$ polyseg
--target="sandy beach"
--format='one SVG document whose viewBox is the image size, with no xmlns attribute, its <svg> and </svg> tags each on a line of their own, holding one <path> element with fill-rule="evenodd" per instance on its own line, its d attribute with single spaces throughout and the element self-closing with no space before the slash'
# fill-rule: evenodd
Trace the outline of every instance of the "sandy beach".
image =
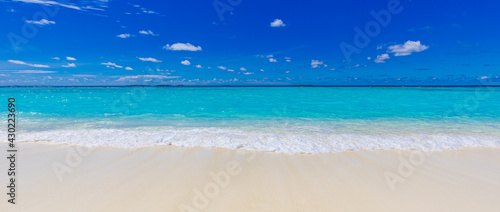
<svg viewBox="0 0 500 212">
<path fill-rule="evenodd" d="M 21 143 L 19 147 L 16 205 L 7 204 L 7 194 L 0 204 L 1 211 L 497 211 L 500 207 L 500 148 L 474 148 L 441 152 L 401 151 L 361 151 L 307 155 L 299 155 L 216 148 L 194 148 L 163 146 L 131 149 L 110 147 L 84 148 L 78 146 L 28 143 Z M 1 182 L 7 182 L 6 173 L 0 176 Z M 6 167 L 4 159 L 1 167 Z"/>
</svg>

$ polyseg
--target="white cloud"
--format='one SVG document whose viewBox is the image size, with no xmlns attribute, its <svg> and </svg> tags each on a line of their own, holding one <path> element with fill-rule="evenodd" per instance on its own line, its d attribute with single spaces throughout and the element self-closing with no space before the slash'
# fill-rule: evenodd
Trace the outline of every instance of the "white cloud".
<svg viewBox="0 0 500 212">
<path fill-rule="evenodd" d="M 77 60 L 73 57 L 66 57 L 66 60 L 72 61 L 76 61 Z"/>
<path fill-rule="evenodd" d="M 264 70 L 262 69 L 259 70 L 262 72 L 264 72 Z"/>
<path fill-rule="evenodd" d="M 73 63 L 69 63 L 66 65 L 62 65 L 62 67 L 69 68 L 74 67 L 78 67 Z"/>
<path fill-rule="evenodd" d="M 100 64 L 105 65 L 109 68 L 115 67 L 118 68 L 123 68 L 123 66 L 118 65 L 115 63 L 108 62 L 106 63 L 102 63 Z"/>
<path fill-rule="evenodd" d="M 164 49 L 168 50 L 177 51 L 200 51 L 202 50 L 201 46 L 195 46 L 189 43 L 177 43 L 170 45 L 171 44 L 167 44 L 165 47 L 164 45 Z"/>
<path fill-rule="evenodd" d="M 376 63 L 385 63 L 385 60 L 390 58 L 388 54 L 380 54 L 382 55 L 377 55 L 377 58 L 373 61 Z"/>
<path fill-rule="evenodd" d="M 275 19 L 274 21 L 270 23 L 270 26 L 273 27 L 282 27 L 286 26 L 281 19 Z"/>
<path fill-rule="evenodd" d="M 181 64 L 186 65 L 190 65 L 191 63 L 187 60 L 185 60 L 181 62 Z"/>
<path fill-rule="evenodd" d="M 223 70 L 227 70 L 227 68 L 223 66 L 216 66 L 220 69 Z"/>
<path fill-rule="evenodd" d="M 291 62 L 291 60 L 290 59 L 286 59 L 286 62 Z"/>
<path fill-rule="evenodd" d="M 150 30 L 145 31 L 147 30 L 142 30 L 138 32 L 141 34 L 147 35 L 158 36 L 158 34 L 155 34 Z"/>
<path fill-rule="evenodd" d="M 123 38 L 128 38 L 132 36 L 129 34 L 119 34 L 121 35 L 117 35 L 116 37 Z"/>
<path fill-rule="evenodd" d="M 51 71 L 35 70 L 0 70 L 3 71 L 11 71 L 13 73 L 30 74 L 40 74 L 53 73 L 57 73 L 57 71 Z"/>
<path fill-rule="evenodd" d="M 421 41 L 412 41 L 408 40 L 407 42 L 402 45 L 401 44 L 393 45 L 388 47 L 390 53 L 394 53 L 394 56 L 405 56 L 410 55 L 414 52 L 420 52 L 425 50 L 429 48 L 429 46 L 423 45 L 419 42 Z"/>
<path fill-rule="evenodd" d="M 75 74 L 77 75 L 72 75 L 73 77 L 88 78 L 94 78 L 97 76 L 95 75 L 78 74 Z"/>
<path fill-rule="evenodd" d="M 273 58 L 269 58 L 269 62 L 271 62 L 276 63 L 277 61 L 277 60 Z"/>
<path fill-rule="evenodd" d="M 130 71 L 133 70 L 131 67 L 126 67 L 125 69 Z"/>
<path fill-rule="evenodd" d="M 150 10 L 149 10 L 145 8 L 141 8 L 141 9 L 143 13 L 154 14 L 159 14 L 157 12 Z"/>
<path fill-rule="evenodd" d="M 194 66 L 197 68 L 202 68 L 202 66 L 198 64 L 199 65 Z"/>
<path fill-rule="evenodd" d="M 24 21 L 27 23 L 39 25 L 45 26 L 43 25 L 55 24 L 55 22 L 53 21 L 49 21 L 45 19 L 41 19 L 40 21 L 28 20 Z"/>
<path fill-rule="evenodd" d="M 137 75 L 135 76 L 124 76 L 118 77 L 120 78 L 115 81 L 123 81 L 127 80 L 143 78 L 152 79 L 167 79 L 178 78 L 181 76 L 172 76 L 154 75 Z"/>
<path fill-rule="evenodd" d="M 483 76 L 479 78 L 482 79 L 486 79 L 491 78 L 487 76 Z"/>
<path fill-rule="evenodd" d="M 316 60 L 312 60 L 311 63 L 311 68 L 318 68 L 319 66 L 324 64 L 324 62 L 322 61 Z"/>
<path fill-rule="evenodd" d="M 146 61 L 158 63 L 163 62 L 160 60 L 158 60 L 154 58 L 148 57 L 150 58 L 143 58 L 139 57 L 140 60 L 142 61 Z"/>
<path fill-rule="evenodd" d="M 253 72 L 246 72 L 242 74 L 246 75 L 253 75 L 255 73 Z"/>
<path fill-rule="evenodd" d="M 241 67 L 240 70 L 243 71 L 247 71 L 247 69 L 243 67 Z"/>
<path fill-rule="evenodd" d="M 58 57 L 53 57 L 52 59 L 56 60 L 60 60 L 60 58 Z"/>
<path fill-rule="evenodd" d="M 371 60 L 371 57 L 367 57 L 367 60 Z"/>
<path fill-rule="evenodd" d="M 17 60 L 8 60 L 8 62 L 16 64 L 25 65 L 31 66 L 34 67 L 43 68 L 47 68 L 50 66 L 46 65 L 36 64 L 32 64 Z"/>
<path fill-rule="evenodd" d="M 227 71 L 231 72 L 235 72 L 234 71 L 233 69 L 227 69 Z"/>
<path fill-rule="evenodd" d="M 35 0 L 14 0 L 12 1 L 16 1 L 28 3 L 33 3 L 38 4 L 49 5 L 54 6 L 55 5 L 72 9 L 79 10 L 83 10 L 80 7 L 72 5 L 59 3 L 60 2 L 53 1 Z"/>
</svg>

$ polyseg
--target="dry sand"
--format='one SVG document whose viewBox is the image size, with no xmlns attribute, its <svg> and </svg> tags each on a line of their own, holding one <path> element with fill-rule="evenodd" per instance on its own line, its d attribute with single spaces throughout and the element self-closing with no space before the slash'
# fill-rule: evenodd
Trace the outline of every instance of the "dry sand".
<svg viewBox="0 0 500 212">
<path fill-rule="evenodd" d="M 500 148 L 476 148 L 438 152 L 402 151 L 363 151 L 309 155 L 298 155 L 213 148 L 189 148 L 168 146 L 133 149 L 125 149 L 106 147 L 87 149 L 75 146 L 29 143 L 19 144 L 16 205 L 8 204 L 6 192 L 7 176 L 7 159 L 0 160 L 1 167 L 5 170 L 0 176 L 0 182 L 4 185 L 0 211 L 287 211 L 500 211 Z M 0 151 L 5 152 L 6 142 L 1 144 Z"/>
</svg>

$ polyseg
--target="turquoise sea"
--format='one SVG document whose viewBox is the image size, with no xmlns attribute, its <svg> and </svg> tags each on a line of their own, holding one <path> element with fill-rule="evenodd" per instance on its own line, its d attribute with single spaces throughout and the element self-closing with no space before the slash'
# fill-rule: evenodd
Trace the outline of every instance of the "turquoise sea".
<svg viewBox="0 0 500 212">
<path fill-rule="evenodd" d="M 16 98 L 16 123 L 18 141 L 31 142 L 36 141 L 85 145 L 101 145 L 125 147 L 164 145 L 240 148 L 252 150 L 294 153 L 309 153 L 332 152 L 363 149 L 408 149 L 439 150 L 483 146 L 500 146 L 500 88 L 488 87 L 20 87 L 12 88 L 2 87 L 0 91 L 0 100 L 7 104 L 7 98 Z M 6 126 L 7 106 L 0 112 L 2 124 Z M 5 138 L 6 129 L 0 135 Z"/>
</svg>

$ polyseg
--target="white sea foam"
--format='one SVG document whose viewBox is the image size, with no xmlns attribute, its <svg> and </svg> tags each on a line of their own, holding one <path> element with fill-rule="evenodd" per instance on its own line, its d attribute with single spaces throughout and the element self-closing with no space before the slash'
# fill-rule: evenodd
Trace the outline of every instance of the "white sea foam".
<svg viewBox="0 0 500 212">
<path fill-rule="evenodd" d="M 468 147 L 487 147 L 500 146 L 500 137 L 496 134 L 438 133 L 410 133 L 406 132 L 390 133 L 365 133 L 361 132 L 352 133 L 328 131 L 322 132 L 307 130 L 274 129 L 242 128 L 194 127 L 141 127 L 137 128 L 103 129 L 64 129 L 44 131 L 20 132 L 17 136 L 17 142 L 25 142 L 44 141 L 56 144 L 70 144 L 88 146 L 111 146 L 127 148 L 152 146 L 157 145 L 170 145 L 190 147 L 220 147 L 234 149 L 243 149 L 261 151 L 269 151 L 287 153 L 311 153 L 336 152 L 365 149 L 371 150 L 376 149 L 388 150 L 393 149 L 416 149 L 430 151 L 440 151 L 448 149 L 456 149 Z"/>
</svg>

